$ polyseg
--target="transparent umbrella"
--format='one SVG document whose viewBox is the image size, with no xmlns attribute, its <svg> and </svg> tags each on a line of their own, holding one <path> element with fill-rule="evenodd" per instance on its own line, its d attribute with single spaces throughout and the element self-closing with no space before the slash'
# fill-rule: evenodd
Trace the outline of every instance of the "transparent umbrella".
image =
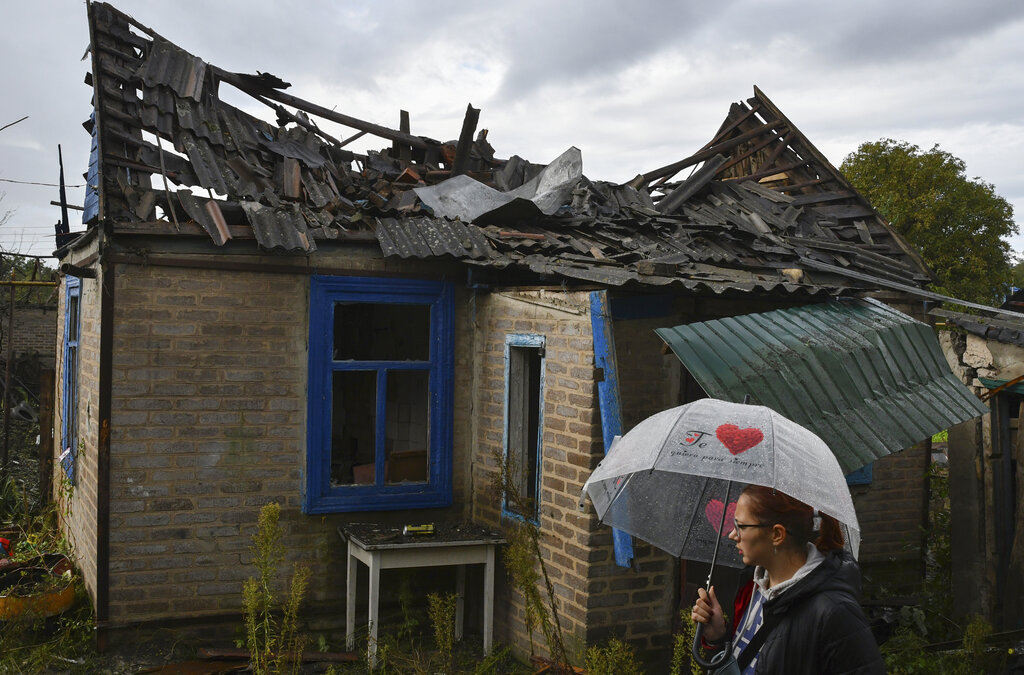
<svg viewBox="0 0 1024 675">
<path fill-rule="evenodd" d="M 743 563 L 735 547 L 721 541 L 729 533 L 739 494 L 748 483 L 774 488 L 840 521 L 847 547 L 857 556 L 861 536 L 852 500 L 839 463 L 826 444 L 812 432 L 768 408 L 711 399 L 704 399 L 650 416 L 616 441 L 582 488 L 580 507 L 584 506 L 585 495 L 589 495 L 602 522 L 640 538 L 676 556 L 712 563 L 706 585 L 710 587 L 714 567 L 720 555 L 722 563 L 741 568 Z M 709 662 L 701 656 L 699 647 L 704 624 L 697 625 L 692 654 L 705 669 L 717 669 L 732 651 L 726 648 Z"/>
<path fill-rule="evenodd" d="M 840 521 L 848 547 L 857 556 L 861 534 L 850 494 L 840 465 L 826 444 L 817 435 L 768 408 L 713 399 L 704 399 L 650 416 L 618 440 L 584 485 L 580 504 L 588 494 L 602 522 L 640 538 L 676 556 L 710 563 L 717 555 L 722 563 L 736 567 L 744 566 L 734 546 L 720 540 L 730 532 L 736 501 L 743 487 L 750 483 L 775 488 Z"/>
</svg>

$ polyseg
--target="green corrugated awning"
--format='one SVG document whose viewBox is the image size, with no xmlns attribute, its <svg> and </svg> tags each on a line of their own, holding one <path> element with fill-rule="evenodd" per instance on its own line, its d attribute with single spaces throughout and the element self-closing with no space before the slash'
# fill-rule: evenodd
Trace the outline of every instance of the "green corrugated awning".
<svg viewBox="0 0 1024 675">
<path fill-rule="evenodd" d="M 829 444 L 846 473 L 928 438 L 935 433 L 989 411 L 950 371 L 931 327 L 872 299 L 838 299 L 827 303 L 656 329 L 704 390 L 713 397 L 741 403 L 748 394 L 753 402 L 766 405 L 813 431 Z"/>
</svg>

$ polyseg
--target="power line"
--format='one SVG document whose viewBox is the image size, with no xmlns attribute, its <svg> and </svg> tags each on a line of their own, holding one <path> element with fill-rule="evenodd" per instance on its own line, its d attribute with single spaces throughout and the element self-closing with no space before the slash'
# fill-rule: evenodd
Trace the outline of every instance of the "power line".
<svg viewBox="0 0 1024 675">
<path fill-rule="evenodd" d="M 27 258 L 44 259 L 52 258 L 54 256 L 49 256 L 26 254 L 18 253 L 0 250 L 0 256 L 10 256 Z"/>
<path fill-rule="evenodd" d="M 0 178 L 0 182 L 14 183 L 16 184 L 41 186 L 52 187 L 60 187 L 60 184 L 45 183 L 41 182 L 21 181 L 17 180 Z M 80 184 L 76 185 L 65 185 L 66 188 L 78 188 L 87 187 L 87 184 Z"/>
<path fill-rule="evenodd" d="M 23 121 L 29 117 L 30 116 L 25 116 L 20 119 L 0 127 L 0 131 L 16 124 Z"/>
</svg>

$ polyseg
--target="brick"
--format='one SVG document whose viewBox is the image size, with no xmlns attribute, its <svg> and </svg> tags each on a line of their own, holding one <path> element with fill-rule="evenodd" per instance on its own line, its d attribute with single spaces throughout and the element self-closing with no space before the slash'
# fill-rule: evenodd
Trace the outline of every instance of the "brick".
<svg viewBox="0 0 1024 675">
<path fill-rule="evenodd" d="M 148 511 L 190 511 L 194 509 L 195 505 L 191 499 L 179 498 L 171 498 L 167 499 L 156 499 L 148 501 L 147 508 Z"/>
</svg>

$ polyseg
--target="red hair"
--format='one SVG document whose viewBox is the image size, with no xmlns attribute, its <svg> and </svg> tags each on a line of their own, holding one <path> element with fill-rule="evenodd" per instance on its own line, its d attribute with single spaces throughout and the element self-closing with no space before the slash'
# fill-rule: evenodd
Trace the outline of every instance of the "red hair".
<svg viewBox="0 0 1024 675">
<path fill-rule="evenodd" d="M 752 506 L 752 510 L 760 522 L 783 525 L 789 537 L 797 547 L 802 547 L 812 542 L 814 509 L 802 502 L 772 488 L 750 484 L 742 492 L 748 499 Z M 817 549 L 823 553 L 844 548 L 844 538 L 839 522 L 834 518 L 825 514 L 820 514 L 821 523 L 817 538 L 813 542 Z"/>
</svg>

